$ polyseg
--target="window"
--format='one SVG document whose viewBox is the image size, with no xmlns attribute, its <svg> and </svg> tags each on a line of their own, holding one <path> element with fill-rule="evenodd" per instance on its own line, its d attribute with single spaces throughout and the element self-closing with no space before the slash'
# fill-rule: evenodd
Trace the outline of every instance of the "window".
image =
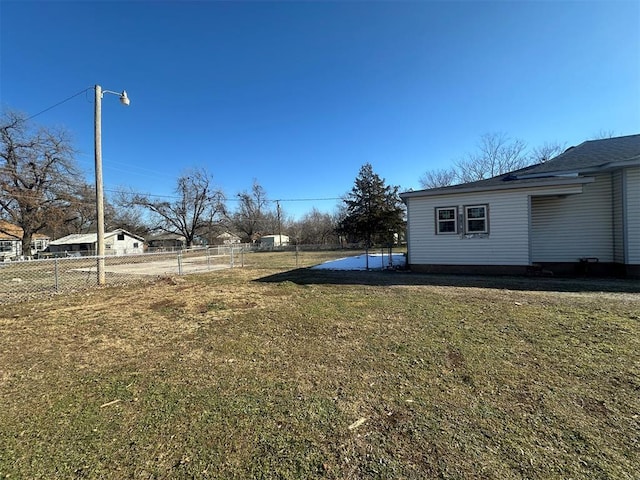
<svg viewBox="0 0 640 480">
<path fill-rule="evenodd" d="M 134 242 L 133 244 L 133 248 L 137 248 L 139 247 L 139 243 L 138 242 Z"/>
<path fill-rule="evenodd" d="M 453 234 L 457 233 L 457 207 L 444 207 L 442 208 L 436 208 L 437 223 L 436 228 L 436 234 Z"/>
<path fill-rule="evenodd" d="M 465 212 L 466 226 L 465 233 L 470 234 L 488 233 L 488 217 L 487 213 L 488 209 L 488 205 L 474 205 L 472 206 L 465 206 Z"/>
<path fill-rule="evenodd" d="M 117 240 L 120 241 L 124 241 L 125 239 L 125 235 L 122 233 L 118 233 L 117 236 Z"/>
<path fill-rule="evenodd" d="M 9 252 L 13 251 L 13 242 L 9 241 L 0 241 L 0 252 Z"/>
<path fill-rule="evenodd" d="M 46 248 L 45 243 L 43 240 L 36 240 L 31 243 L 31 249 L 37 251 L 41 251 L 45 249 Z"/>
</svg>

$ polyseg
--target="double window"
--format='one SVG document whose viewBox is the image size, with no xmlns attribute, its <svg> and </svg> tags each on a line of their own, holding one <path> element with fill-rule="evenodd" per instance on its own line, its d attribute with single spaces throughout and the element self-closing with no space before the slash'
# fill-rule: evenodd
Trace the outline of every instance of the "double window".
<svg viewBox="0 0 640 480">
<path fill-rule="evenodd" d="M 468 235 L 481 234 L 486 234 L 489 232 L 488 223 L 488 205 L 472 205 L 466 206 L 462 209 L 464 221 L 459 220 L 458 211 L 458 207 L 442 207 L 436 208 L 436 234 L 455 234 L 459 233 L 459 229 L 462 229 L 464 234 Z"/>
</svg>

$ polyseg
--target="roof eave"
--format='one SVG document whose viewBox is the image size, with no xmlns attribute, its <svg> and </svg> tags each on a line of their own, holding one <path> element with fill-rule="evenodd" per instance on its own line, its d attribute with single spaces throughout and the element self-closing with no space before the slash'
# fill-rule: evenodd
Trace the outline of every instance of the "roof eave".
<svg viewBox="0 0 640 480">
<path fill-rule="evenodd" d="M 524 179 L 541 178 L 554 176 L 564 176 L 586 174 L 591 174 L 624 168 L 640 166 L 640 157 L 637 156 L 631 159 L 622 161 L 610 162 L 599 165 L 581 169 L 551 171 L 518 175 L 518 179 Z"/>
<path fill-rule="evenodd" d="M 401 199 L 420 197 L 424 197 L 446 195 L 455 195 L 463 193 L 477 193 L 491 191 L 496 191 L 511 190 L 527 188 L 537 188 L 547 186 L 557 186 L 583 184 L 593 183 L 596 180 L 592 177 L 560 178 L 554 177 L 552 178 L 546 177 L 537 182 L 533 183 L 521 183 L 518 179 L 507 181 L 502 185 L 494 185 L 453 188 L 447 187 L 409 192 L 404 192 L 400 194 Z"/>
</svg>

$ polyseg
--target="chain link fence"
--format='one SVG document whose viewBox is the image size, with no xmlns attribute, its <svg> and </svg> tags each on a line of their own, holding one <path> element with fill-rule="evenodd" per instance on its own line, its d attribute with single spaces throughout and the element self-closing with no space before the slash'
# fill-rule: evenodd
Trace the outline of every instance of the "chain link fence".
<svg viewBox="0 0 640 480">
<path fill-rule="evenodd" d="M 244 263 L 253 268 L 278 269 L 287 269 L 304 268 L 351 257 L 364 257 L 367 252 L 370 258 L 369 270 L 385 270 L 390 268 L 391 254 L 406 252 L 406 248 L 390 247 L 372 247 L 368 251 L 361 245 L 355 245 L 292 245 L 264 248 L 257 247 L 245 250 Z"/>
<path fill-rule="evenodd" d="M 248 267 L 271 271 L 305 268 L 340 259 L 365 255 L 361 245 L 348 246 L 304 245 L 263 248 L 248 244 L 237 244 L 203 248 L 196 248 L 169 252 L 165 251 L 135 255 L 104 256 L 105 284 L 110 286 L 136 282 L 153 281 L 161 277 L 209 272 L 223 269 Z M 98 284 L 97 267 L 99 256 L 80 256 L 79 252 L 65 253 L 63 257 L 17 261 L 0 261 L 0 304 L 30 298 L 95 288 Z M 388 269 L 391 251 L 388 247 L 368 250 L 371 257 L 369 269 Z"/>
<path fill-rule="evenodd" d="M 19 300 L 23 298 L 86 289 L 97 286 L 97 265 L 99 256 L 68 256 L 63 258 L 0 262 L 0 303 Z M 222 246 L 211 248 L 192 249 L 173 252 L 147 253 L 138 255 L 104 256 L 105 285 L 124 284 L 135 281 L 155 280 L 160 277 L 211 271 L 244 266 L 245 249 L 241 246 Z"/>
</svg>

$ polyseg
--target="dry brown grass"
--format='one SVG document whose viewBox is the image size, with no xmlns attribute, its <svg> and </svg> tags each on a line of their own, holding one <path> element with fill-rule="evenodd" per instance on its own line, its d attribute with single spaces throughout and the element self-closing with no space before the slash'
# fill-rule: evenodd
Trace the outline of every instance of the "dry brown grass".
<svg viewBox="0 0 640 480">
<path fill-rule="evenodd" d="M 28 303 L 4 305 L 0 317 L 0 477 L 27 478 L 634 478 L 638 470 L 640 363 L 640 300 L 633 283 L 613 283 L 626 293 L 589 291 L 588 283 L 555 281 L 546 291 L 526 290 L 525 279 L 484 279 L 484 288 L 474 279 L 436 277 L 377 273 L 285 272 L 271 267 L 274 261 L 207 275 L 161 279 L 156 284 L 104 289 Z"/>
</svg>

